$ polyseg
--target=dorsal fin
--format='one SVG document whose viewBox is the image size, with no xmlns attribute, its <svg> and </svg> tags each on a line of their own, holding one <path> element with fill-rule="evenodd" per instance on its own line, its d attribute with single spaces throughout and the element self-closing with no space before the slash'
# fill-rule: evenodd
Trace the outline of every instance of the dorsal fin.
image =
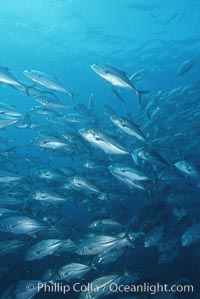
<svg viewBox="0 0 200 299">
<path fill-rule="evenodd" d="M 1 66 L 0 68 L 1 68 L 7 71 L 11 72 L 13 70 L 7 67 Z"/>
</svg>

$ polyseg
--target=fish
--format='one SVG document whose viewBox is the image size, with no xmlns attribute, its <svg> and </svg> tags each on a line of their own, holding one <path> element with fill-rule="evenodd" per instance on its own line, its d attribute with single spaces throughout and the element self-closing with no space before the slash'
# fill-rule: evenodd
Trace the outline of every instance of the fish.
<svg viewBox="0 0 200 299">
<path fill-rule="evenodd" d="M 0 69 L 0 89 L 1 93 L 0 108 L 0 254 L 1 259 L 0 276 L 0 299 L 30 299 L 43 295 L 37 293 L 44 286 L 59 291 L 63 285 L 71 288 L 69 296 L 88 299 L 102 298 L 106 296 L 127 297 L 121 292 L 113 294 L 110 287 L 115 285 L 127 288 L 133 284 L 138 285 L 145 281 L 153 284 L 158 281 L 173 283 L 185 282 L 176 278 L 170 281 L 170 275 L 177 276 L 180 263 L 184 264 L 186 255 L 191 255 L 194 262 L 198 265 L 197 253 L 200 241 L 199 231 L 200 227 L 199 183 L 200 173 L 199 141 L 200 131 L 200 82 L 189 69 L 193 64 L 183 66 L 179 76 L 183 77 L 188 72 L 187 80 L 181 80 L 175 75 L 172 88 L 167 73 L 164 79 L 161 67 L 149 61 L 148 66 L 153 94 L 144 97 L 135 87 L 136 83 L 144 78 L 146 68 L 129 76 L 123 72 L 109 65 L 96 65 L 96 73 L 107 81 L 99 91 L 95 83 L 97 79 L 90 69 L 85 69 L 84 77 L 85 86 L 80 85 L 84 95 L 75 103 L 65 103 L 63 97 L 74 96 L 58 80 L 44 73 L 37 72 L 27 75 L 33 78 L 25 82 L 12 77 L 12 71 L 4 72 L 10 82 L 1 82 L 2 69 Z M 142 109 L 133 108 L 131 103 L 126 103 L 126 90 L 137 94 L 142 102 Z M 197 269 L 185 266 L 186 271 L 182 273 L 190 279 L 198 276 Z M 73 285 L 85 288 L 82 292 L 74 294 Z M 139 62 L 145 61 L 145 49 L 141 50 Z M 137 66 L 137 61 L 132 62 L 127 60 L 126 67 Z M 109 84 L 114 94 L 121 102 L 116 102 L 110 93 Z M 172 269 L 168 273 L 163 277 L 163 269 Z M 42 68 L 43 66 L 40 60 L 33 62 Z M 80 60 L 76 65 L 81 69 L 83 65 Z M 93 81 L 89 80 L 90 76 L 94 75 Z M 24 67 L 19 65 L 18 72 Z M 139 298 L 139 294 L 131 296 Z M 151 264 L 145 262 L 151 260 Z"/>
<path fill-rule="evenodd" d="M 114 232 L 119 231 L 127 227 L 125 226 L 124 226 L 117 222 L 111 219 L 102 219 L 100 220 L 96 220 L 91 223 L 90 224 L 88 227 L 93 230 L 103 232 Z"/>
<path fill-rule="evenodd" d="M 102 150 L 107 154 L 116 155 L 125 155 L 130 154 L 126 149 L 121 146 L 118 142 L 111 137 L 107 135 L 102 133 L 95 130 L 89 129 L 84 129 L 84 128 L 79 130 L 80 135 L 86 140 L 94 146 L 101 149 Z"/>
<path fill-rule="evenodd" d="M 110 65 L 106 64 L 92 64 L 91 67 L 91 69 L 101 77 L 112 84 L 113 86 L 121 88 L 133 90 L 136 92 L 140 106 L 141 104 L 141 98 L 142 94 L 145 94 L 149 92 L 150 91 L 141 91 L 135 88 L 135 87 L 130 80 L 124 71 L 122 71 Z"/>
<path fill-rule="evenodd" d="M 48 148 L 54 150 L 60 149 L 61 148 L 66 147 L 69 145 L 64 141 L 62 141 L 59 137 L 51 136 L 39 136 L 41 137 L 37 137 L 32 140 L 33 145 L 44 148 Z"/>
<path fill-rule="evenodd" d="M 36 107 L 32 107 L 30 110 L 31 115 L 33 113 L 34 113 L 38 115 L 51 116 L 60 116 L 60 112 L 54 109 L 48 108 L 50 107 L 42 106 L 34 106 Z"/>
<path fill-rule="evenodd" d="M 94 112 L 95 102 L 95 98 L 93 93 L 92 92 L 89 99 L 88 108 L 89 110 L 93 112 Z"/>
<path fill-rule="evenodd" d="M 98 199 L 102 200 L 106 200 L 107 196 L 108 195 L 104 192 L 102 192 L 100 188 L 91 181 L 87 179 L 81 178 L 83 177 L 78 177 L 74 176 L 74 177 L 69 178 L 68 183 L 64 184 L 64 189 L 70 189 L 85 193 L 85 194 L 90 195 L 96 195 Z"/>
<path fill-rule="evenodd" d="M 44 169 L 38 170 L 34 173 L 38 178 L 43 179 L 49 181 L 57 181 L 64 180 L 64 176 L 61 174 L 59 170 L 51 170 L 51 168 L 47 169 Z"/>
<path fill-rule="evenodd" d="M 133 151 L 131 155 L 135 164 L 138 166 L 140 166 L 140 160 L 147 162 L 149 162 L 149 164 L 153 165 L 153 168 L 155 168 L 155 165 L 160 165 L 170 167 L 170 163 L 165 159 L 157 152 L 156 152 L 145 146 L 138 148 Z"/>
<path fill-rule="evenodd" d="M 46 106 L 50 109 L 61 110 L 67 110 L 71 109 L 71 106 L 67 106 L 62 103 L 58 98 L 46 96 L 40 95 L 36 95 L 38 96 L 34 96 L 34 99 L 40 104 L 44 106 Z"/>
<path fill-rule="evenodd" d="M 23 206 L 23 201 L 21 199 L 13 197 L 12 195 L 12 197 L 6 194 L 7 195 L 3 195 L 5 196 L 1 198 L 0 202 L 0 206 L 1 208 L 4 207 L 12 207 Z"/>
<path fill-rule="evenodd" d="M 131 80 L 134 84 L 139 81 L 143 79 L 147 73 L 147 70 L 142 69 L 138 71 L 133 73 L 129 78 L 129 80 Z"/>
<path fill-rule="evenodd" d="M 122 96 L 120 92 L 120 89 L 114 86 L 111 86 L 111 89 L 116 98 L 118 98 L 123 104 L 125 102 L 123 97 Z"/>
<path fill-rule="evenodd" d="M 6 209 L 7 208 L 1 208 L 0 206 L 0 217 L 3 217 L 18 213 L 18 211 Z"/>
<path fill-rule="evenodd" d="M 31 196 L 34 200 L 39 201 L 42 203 L 60 204 L 61 203 L 66 202 L 67 199 L 63 196 L 59 194 L 56 192 L 51 191 L 47 190 L 36 190 L 38 191 L 33 191 L 31 194 Z"/>
<path fill-rule="evenodd" d="M 42 223 L 38 222 L 38 221 L 26 216 L 12 216 L 0 220 L 0 231 L 3 232 L 11 233 L 16 234 L 25 234 L 29 235 L 33 237 L 35 233 L 36 233 L 42 230 L 46 229 L 46 225 L 45 225 Z"/>
<path fill-rule="evenodd" d="M 23 177 L 17 174 L 11 173 L 7 171 L 0 171 L 0 183 L 8 184 L 15 183 L 16 183 L 22 180 L 23 178 Z"/>
<path fill-rule="evenodd" d="M 125 235 L 121 237 L 117 237 L 104 235 L 97 235 L 93 237 L 85 239 L 78 244 L 76 249 L 75 252 L 80 255 L 87 256 L 100 254 L 101 253 L 112 248 L 123 248 L 127 246 L 133 248 L 134 248 L 134 246 L 129 238 L 128 234 L 125 234 Z"/>
<path fill-rule="evenodd" d="M 79 279 L 83 277 L 86 274 L 92 269 L 92 267 L 84 264 L 76 263 L 72 263 L 65 265 L 58 269 L 57 274 L 53 280 L 64 280 L 68 282 L 69 282 L 74 279 Z"/>
<path fill-rule="evenodd" d="M 126 177 L 131 180 L 136 181 L 147 181 L 152 180 L 146 176 L 141 170 L 135 167 L 129 167 L 125 165 L 119 164 L 114 164 L 109 166 L 109 169 L 117 174 L 121 175 L 122 176 Z"/>
<path fill-rule="evenodd" d="M 176 168 L 186 176 L 194 178 L 197 182 L 198 188 L 200 188 L 200 168 L 198 166 L 194 166 L 191 162 L 184 160 L 183 161 L 179 161 L 174 164 Z"/>
<path fill-rule="evenodd" d="M 144 173 L 139 170 L 140 169 L 128 167 L 124 165 L 118 164 L 113 164 L 108 167 L 111 174 L 119 180 L 125 183 L 127 186 L 136 189 L 134 188 L 141 190 L 146 190 L 146 187 L 141 183 L 145 182 L 152 181 L 151 179 L 147 177 Z"/>
<path fill-rule="evenodd" d="M 188 246 L 197 242 L 200 240 L 200 223 L 196 223 L 194 224 L 193 224 L 186 229 L 183 234 L 181 238 L 181 243 L 183 247 Z"/>
<path fill-rule="evenodd" d="M 192 60 L 187 60 L 182 63 L 178 68 L 177 73 L 176 75 L 178 76 L 182 76 L 186 73 L 190 71 L 197 63 L 198 62 L 194 59 L 190 59 Z"/>
<path fill-rule="evenodd" d="M 23 90 L 29 95 L 28 88 L 27 88 L 20 83 L 17 78 L 16 79 L 12 73 L 11 74 L 11 69 L 7 68 L 9 67 L 0 66 L 0 82 L 3 83 L 7 84 L 14 87 L 19 88 Z"/>
<path fill-rule="evenodd" d="M 98 265 L 105 265 L 116 262 L 119 258 L 124 252 L 124 248 L 114 248 L 116 247 L 109 249 L 104 251 L 95 257 L 94 263 Z"/>
<path fill-rule="evenodd" d="M 47 256 L 52 255 L 62 246 L 63 242 L 63 240 L 55 239 L 50 239 L 46 240 L 43 240 L 38 242 L 29 248 L 27 252 L 25 254 L 25 260 L 29 261 L 38 260 L 39 260 Z"/>
<path fill-rule="evenodd" d="M 57 79 L 43 72 L 35 70 L 29 70 L 31 69 L 23 71 L 23 74 L 32 81 L 44 87 L 53 91 L 57 91 L 65 93 L 69 95 L 71 99 L 71 100 L 73 104 L 73 97 L 76 95 L 65 88 L 59 85 L 59 83 Z"/>
<path fill-rule="evenodd" d="M 22 241 L 16 240 L 6 240 L 5 242 L 5 240 L 0 242 L 0 255 L 5 255 L 9 254 L 14 253 L 20 248 L 24 246 L 24 243 Z"/>
<path fill-rule="evenodd" d="M 7 115 L 13 117 L 21 117 L 24 115 L 22 114 L 15 109 L 16 108 L 12 106 L 2 102 L 0 102 L 0 114 Z"/>
<path fill-rule="evenodd" d="M 1 117 L 3 116 L 0 116 L 0 129 L 3 129 L 9 126 L 13 125 L 18 122 L 18 118 L 12 118 L 8 116 L 6 118 L 6 114 L 5 116 Z"/>
<path fill-rule="evenodd" d="M 121 116 L 115 115 L 111 115 L 110 118 L 111 122 L 119 128 L 128 135 L 133 137 L 142 142 L 146 143 L 147 141 L 147 139 L 143 133 L 140 129 L 138 125 L 137 125 L 125 118 Z"/>
</svg>

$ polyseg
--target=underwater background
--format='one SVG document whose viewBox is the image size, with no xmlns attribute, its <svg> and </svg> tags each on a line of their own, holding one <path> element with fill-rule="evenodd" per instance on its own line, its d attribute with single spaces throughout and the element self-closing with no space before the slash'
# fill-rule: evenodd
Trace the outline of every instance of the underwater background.
<svg viewBox="0 0 200 299">
<path fill-rule="evenodd" d="M 200 163 L 200 99 L 199 56 L 200 38 L 199 19 L 200 3 L 196 0 L 151 0 L 52 0 L 16 1 L 0 1 L 0 66 L 8 68 L 10 73 L 14 75 L 21 87 L 28 86 L 28 92 L 14 88 L 16 84 L 4 82 L 0 68 L 0 287 L 1 299 L 56 298 L 152 298 L 199 298 L 200 254 L 200 207 L 199 203 Z M 57 274 L 58 268 L 71 263 L 79 263 L 90 266 L 91 270 L 83 276 L 64 282 L 72 285 L 75 280 L 85 284 L 107 275 L 129 276 L 128 285 L 132 282 L 143 283 L 193 284 L 195 292 L 168 294 L 123 294 L 80 295 L 73 292 L 67 295 L 41 292 L 32 295 L 18 288 L 19 281 L 65 281 Z M 93 255 L 78 250 L 91 248 L 86 241 L 99 235 L 118 238 L 110 248 L 118 249 L 118 240 L 126 236 L 127 232 L 143 234 L 140 240 L 124 246 L 120 256 L 102 265 L 98 258 L 99 254 L 106 252 L 105 244 L 100 243 L 101 250 Z M 101 78 L 90 67 L 96 63 L 112 66 L 125 72 L 128 78 L 139 70 L 142 76 L 132 84 L 139 90 L 150 91 L 142 96 L 142 105 L 139 104 L 134 90 L 123 88 L 111 89 L 112 84 Z M 68 250 L 63 242 L 59 250 L 40 259 L 27 260 L 25 256 L 28 249 L 39 241 L 48 239 L 73 240 L 73 249 Z M 30 80 L 22 73 L 26 70 L 36 70 L 50 75 L 63 87 L 75 94 L 72 103 L 69 95 L 41 85 Z M 31 235 L 25 232 L 15 233 L 10 229 L 16 216 L 29 217 L 45 225 L 45 229 Z M 123 131 L 111 121 L 112 115 L 122 116 L 131 122 L 133 131 L 138 129 L 142 141 Z M 127 155 L 113 154 L 97 146 L 101 138 L 110 147 L 120 144 Z M 95 146 L 80 134 L 80 130 L 89 128 L 100 133 Z M 131 176 L 127 178 L 113 174 L 111 166 L 131 167 Z M 50 191 L 53 203 L 37 201 L 34 193 L 41 190 Z M 37 95 L 53 98 L 53 103 L 70 107 L 66 109 L 38 103 Z M 113 220 L 109 228 L 101 226 L 91 230 L 91 222 L 103 219 Z M 53 171 L 56 178 L 41 178 L 40 174 L 47 169 Z M 136 183 L 132 176 L 134 169 L 142 176 L 142 185 Z M 20 240 L 20 246 L 9 251 L 10 240 Z M 150 158 L 139 157 L 136 149 L 146 149 Z M 2 103 L 10 105 L 10 109 L 21 113 L 15 118 Z M 55 194 L 59 194 L 67 202 L 55 203 Z M 75 184 L 74 178 L 83 178 L 84 187 Z M 153 239 L 153 245 L 145 246 L 145 242 L 150 235 Z M 37 113 L 36 106 L 47 108 L 47 112 Z M 48 138 L 57 143 L 46 147 Z M 186 246 L 182 243 L 185 231 L 188 242 Z M 18 199 L 17 203 L 8 202 L 13 198 Z M 5 125 L 5 119 L 14 123 Z M 41 91 L 32 92 L 37 86 Z M 64 138 L 69 132 L 71 139 Z M 11 179 L 11 173 L 18 178 Z M 5 243 L 8 250 L 3 252 Z M 52 275 L 47 277 L 49 268 Z"/>
</svg>

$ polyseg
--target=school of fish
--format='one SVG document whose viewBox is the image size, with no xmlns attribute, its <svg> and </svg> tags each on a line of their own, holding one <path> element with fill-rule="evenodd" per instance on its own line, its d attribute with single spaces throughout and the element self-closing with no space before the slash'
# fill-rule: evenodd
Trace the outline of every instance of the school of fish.
<svg viewBox="0 0 200 299">
<path fill-rule="evenodd" d="M 91 282 L 99 288 L 99 293 L 92 290 L 79 294 L 79 299 L 95 299 L 105 297 L 111 293 L 108 286 L 111 282 L 127 284 L 144 282 L 148 278 L 150 282 L 157 282 L 159 278 L 153 268 L 149 274 L 144 264 L 134 269 L 129 261 L 137 259 L 138 253 L 145 257 L 155 249 L 157 265 L 170 264 L 179 257 L 181 251 L 188 247 L 195 252 L 200 243 L 200 207 L 199 203 L 200 187 L 200 137 L 200 105 L 200 82 L 192 82 L 174 89 L 159 90 L 155 95 L 148 90 L 139 90 L 135 85 L 149 74 L 143 69 L 129 76 L 123 71 L 109 64 L 91 64 L 91 71 L 106 81 L 117 100 L 125 104 L 127 95 L 122 90 L 133 91 L 132 99 L 138 102 L 138 112 L 133 113 L 125 109 L 119 114 L 115 109 L 115 102 L 102 104 L 102 114 L 95 110 L 95 94 L 91 94 L 87 105 L 81 103 L 81 96 L 64 87 L 57 78 L 41 71 L 28 69 L 23 71 L 24 81 L 18 80 L 13 71 L 6 67 L 0 66 L 0 82 L 3 87 L 16 89 L 21 95 L 35 100 L 35 105 L 24 114 L 17 109 L 14 102 L 12 106 L 0 100 L 0 130 L 8 132 L 7 138 L 0 136 L 1 144 L 0 160 L 1 164 L 0 175 L 0 259 L 13 255 L 19 261 L 17 266 L 0 267 L 0 278 L 5 284 L 11 272 L 15 279 L 6 289 L 2 289 L 1 299 L 31 299 L 39 293 L 36 287 L 29 291 L 26 287 L 28 282 L 36 286 L 38 282 L 53 283 L 60 281 L 70 283 L 83 280 Z M 177 68 L 177 76 L 182 76 L 196 66 L 196 60 L 187 60 Z M 9 138 L 9 128 L 19 130 L 30 140 L 25 144 L 19 143 L 17 139 Z M 144 295 L 135 295 L 130 298 L 151 298 Z M 69 101 L 61 100 L 63 94 L 69 95 Z M 37 275 L 32 275 L 32 268 L 37 265 Z M 77 219 L 73 216 L 74 211 L 84 218 Z M 96 75 L 96 85 L 100 81 Z"/>
</svg>

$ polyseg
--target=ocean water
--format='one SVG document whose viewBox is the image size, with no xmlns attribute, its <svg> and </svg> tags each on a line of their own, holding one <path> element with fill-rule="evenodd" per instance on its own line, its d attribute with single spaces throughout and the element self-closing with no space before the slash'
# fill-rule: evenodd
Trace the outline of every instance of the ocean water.
<svg viewBox="0 0 200 299">
<path fill-rule="evenodd" d="M 158 299 L 189 298 L 199 298 L 200 253 L 199 249 L 200 207 L 199 203 L 200 191 L 200 103 L 199 52 L 200 40 L 199 17 L 200 3 L 196 0 L 170 0 L 166 1 L 152 0 L 34 0 L 0 1 L 0 159 L 0 299 L 61 298 L 154 298 Z M 82 292 L 73 291 L 74 284 L 86 285 L 101 277 L 116 275 L 118 285 L 144 284 L 193 285 L 193 292 L 142 292 Z M 75 243 L 72 251 L 63 242 L 57 250 L 41 258 L 29 260 L 25 257 L 29 249 L 40 241 L 50 239 L 71 240 Z M 105 70 L 108 65 L 124 72 L 130 88 L 111 88 L 112 84 L 93 71 L 92 64 L 102 64 Z M 65 280 L 57 274 L 61 266 L 79 262 L 92 268 L 83 276 L 76 274 L 74 278 Z M 43 230 L 31 234 L 26 231 L 15 232 L 17 216 L 31 218 L 46 226 Z M 68 284 L 72 290 L 66 294 L 53 290 L 32 293 L 25 285 L 32 283 L 37 289 L 38 282 Z M 50 86 L 41 85 L 42 76 L 38 76 L 40 83 L 24 75 L 24 70 L 36 70 L 51 76 L 51 80 L 66 89 L 68 93 L 57 91 Z M 131 134 L 111 121 L 113 115 L 127 119 Z M 96 236 L 109 236 L 117 239 L 111 246 L 97 243 Z M 95 132 L 95 145 L 80 133 L 88 128 Z M 35 197 L 35 193 L 41 191 L 50 192 L 50 200 Z M 108 261 L 102 264 L 100 254 L 111 248 L 115 251 L 108 252 Z M 17 80 L 13 83 L 4 81 L 5 70 L 11 75 Z M 110 149 L 123 149 L 127 154 L 118 154 L 104 150 L 106 146 Z M 149 91 L 141 96 L 141 105 L 138 101 L 135 89 Z M 116 223 L 101 223 L 92 228 L 90 223 L 107 219 Z M 9 250 L 12 240 L 20 240 L 21 246 Z M 42 178 L 45 170 L 52 171 L 55 176 Z M 121 249 L 121 255 L 112 262 L 111 255 Z M 128 174 L 113 172 L 116 167 L 127 170 Z M 55 202 L 55 194 L 60 195 L 65 202 Z M 130 75 L 140 72 L 136 79 L 131 81 Z M 14 198 L 19 200 L 18 204 L 8 203 Z M 96 244 L 100 250 L 91 254 Z M 125 247 L 120 245 L 121 239 L 126 241 Z M 130 237 L 132 233 L 139 234 L 135 239 Z M 72 102 L 68 92 L 75 94 Z M 43 115 L 37 113 L 37 109 L 43 109 Z M 44 103 L 45 97 L 50 99 L 50 103 Z M 12 110 L 21 114 L 12 116 Z M 14 122 L 5 126 L 5 120 Z M 152 243 L 145 245 L 149 237 Z M 13 174 L 19 179 L 10 179 Z M 2 249 L 5 245 L 7 249 L 6 254 Z M 145 150 L 145 156 L 138 152 Z M 19 283 L 24 283 L 23 287 L 19 288 Z M 51 275 L 46 275 L 49 268 Z"/>
</svg>

